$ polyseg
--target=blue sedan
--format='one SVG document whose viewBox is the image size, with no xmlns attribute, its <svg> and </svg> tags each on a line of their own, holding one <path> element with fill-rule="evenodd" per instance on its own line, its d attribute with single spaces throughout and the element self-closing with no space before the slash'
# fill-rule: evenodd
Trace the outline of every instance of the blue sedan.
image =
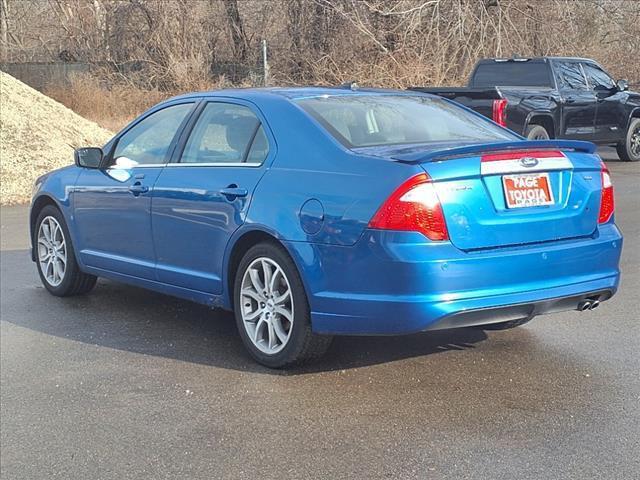
<svg viewBox="0 0 640 480">
<path fill-rule="evenodd" d="M 344 88 L 273 88 L 194 93 L 170 99 L 142 114 L 102 148 L 78 148 L 74 165 L 46 174 L 36 182 L 30 217 L 33 259 L 46 290 L 57 296 L 86 294 L 99 276 L 234 311 L 239 333 L 249 353 L 259 362 L 273 368 L 289 366 L 324 354 L 333 335 L 393 335 L 454 327 L 512 328 L 538 315 L 566 310 L 591 310 L 614 295 L 618 286 L 622 237 L 614 222 L 614 200 L 610 174 L 590 143 L 567 140 L 528 141 L 477 114 L 441 98 L 414 92 Z"/>
</svg>

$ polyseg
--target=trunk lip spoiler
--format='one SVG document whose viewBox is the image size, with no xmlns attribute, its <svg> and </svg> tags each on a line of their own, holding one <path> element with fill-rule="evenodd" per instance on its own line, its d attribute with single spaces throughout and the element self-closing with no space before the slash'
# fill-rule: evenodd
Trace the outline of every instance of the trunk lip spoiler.
<svg viewBox="0 0 640 480">
<path fill-rule="evenodd" d="M 565 151 L 572 151 L 591 154 L 595 153 L 597 146 L 593 143 L 585 141 L 569 140 L 533 140 L 531 141 L 524 141 L 502 142 L 471 145 L 441 149 L 422 153 L 398 154 L 391 155 L 390 158 L 403 163 L 416 164 L 441 160 L 446 160 L 476 154 L 506 152 L 510 150 L 519 151 L 523 150 L 558 149 Z"/>
</svg>

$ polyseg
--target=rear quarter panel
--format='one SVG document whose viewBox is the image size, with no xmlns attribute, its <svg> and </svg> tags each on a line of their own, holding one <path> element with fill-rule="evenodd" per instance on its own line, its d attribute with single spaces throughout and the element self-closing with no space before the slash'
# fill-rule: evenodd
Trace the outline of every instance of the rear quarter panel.
<svg viewBox="0 0 640 480">
<path fill-rule="evenodd" d="M 504 98 L 508 99 L 507 110 L 507 127 L 519 134 L 524 135 L 526 127 L 534 116 L 539 115 L 545 115 L 551 118 L 554 124 L 554 131 L 549 132 L 550 136 L 555 137 L 557 129 L 560 123 L 560 107 L 561 99 L 558 92 L 553 89 L 547 88 L 530 88 L 522 87 L 518 88 L 500 87 L 500 90 Z"/>
<path fill-rule="evenodd" d="M 282 109 L 282 105 L 267 103 L 261 106 L 278 144 L 277 157 L 256 188 L 246 223 L 276 232 L 278 237 L 287 241 L 302 241 L 340 245 L 353 245 L 361 235 L 369 221 L 386 198 L 408 177 L 422 170 L 418 167 L 352 153 L 340 145 L 321 127 L 298 107 L 287 102 L 286 113 Z"/>
</svg>

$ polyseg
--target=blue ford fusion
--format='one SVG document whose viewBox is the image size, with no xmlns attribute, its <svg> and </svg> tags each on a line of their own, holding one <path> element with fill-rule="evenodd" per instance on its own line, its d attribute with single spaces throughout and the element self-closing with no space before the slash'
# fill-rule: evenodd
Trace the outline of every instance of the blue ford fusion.
<svg viewBox="0 0 640 480">
<path fill-rule="evenodd" d="M 75 165 L 49 173 L 37 181 L 31 209 L 32 255 L 44 286 L 55 296 L 89 293 L 100 276 L 234 311 L 242 341 L 255 360 L 271 367 L 283 367 L 323 354 L 333 334 L 400 334 L 454 327 L 511 328 L 525 323 L 537 315 L 564 310 L 591 310 L 617 291 L 622 237 L 614 222 L 614 200 L 610 174 L 589 143 L 567 140 L 528 141 L 471 111 L 440 98 L 414 92 L 328 88 L 226 90 L 182 96 L 163 102 L 136 119 L 102 148 L 77 149 Z"/>
</svg>

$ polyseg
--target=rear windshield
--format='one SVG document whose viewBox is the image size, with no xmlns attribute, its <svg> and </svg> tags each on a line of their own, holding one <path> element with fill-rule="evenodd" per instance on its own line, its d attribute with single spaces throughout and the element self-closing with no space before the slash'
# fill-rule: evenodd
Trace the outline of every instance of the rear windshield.
<svg viewBox="0 0 640 480">
<path fill-rule="evenodd" d="M 452 103 L 437 97 L 398 95 L 362 95 L 324 96 L 297 100 L 297 104 L 318 121 L 340 142 L 349 148 L 383 145 L 392 145 L 458 141 L 489 141 L 512 140 L 519 138 L 482 117 L 474 114 Z"/>
<path fill-rule="evenodd" d="M 499 62 L 483 63 L 479 65 L 475 71 L 472 81 L 472 86 L 477 87 L 506 86 L 529 86 L 548 87 L 552 86 L 549 66 L 545 62 L 537 61 L 508 61 L 506 62 Z"/>
</svg>

